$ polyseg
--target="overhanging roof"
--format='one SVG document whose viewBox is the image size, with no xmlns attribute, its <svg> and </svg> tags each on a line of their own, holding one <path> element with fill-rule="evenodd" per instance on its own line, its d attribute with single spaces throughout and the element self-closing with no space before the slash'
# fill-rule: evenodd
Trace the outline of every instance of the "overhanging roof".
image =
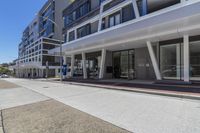
<svg viewBox="0 0 200 133">
<path fill-rule="evenodd" d="M 184 34 L 200 34 L 199 30 L 200 28 L 200 2 L 195 2 L 197 3 L 190 4 L 183 6 L 181 4 L 162 10 L 156 12 L 134 20 L 119 25 L 99 32 L 77 40 L 71 42 L 63 45 L 63 51 L 67 54 L 71 54 L 75 53 L 89 50 L 115 46 L 123 44 L 127 44 L 131 43 L 132 47 L 139 45 L 141 41 L 146 42 L 144 41 L 151 40 L 162 40 L 180 37 Z M 60 50 L 59 49 L 55 49 L 48 52 L 53 53 Z M 138 42 L 137 44 L 135 43 L 134 44 L 131 42 Z"/>
</svg>

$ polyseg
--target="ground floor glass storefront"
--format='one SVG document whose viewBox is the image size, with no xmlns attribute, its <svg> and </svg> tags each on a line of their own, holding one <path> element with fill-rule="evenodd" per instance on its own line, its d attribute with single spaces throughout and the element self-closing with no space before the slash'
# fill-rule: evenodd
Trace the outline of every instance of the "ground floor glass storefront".
<svg viewBox="0 0 200 133">
<path fill-rule="evenodd" d="M 160 43 L 160 57 L 159 55 L 160 69 L 161 75 L 163 79 L 168 79 L 183 80 L 184 74 L 184 68 L 183 66 L 184 62 L 183 43 L 182 39 L 178 39 L 176 40 L 175 40 L 163 42 Z M 200 38 L 196 36 L 197 37 L 190 37 L 189 48 L 190 58 L 189 56 L 190 70 L 190 80 L 200 80 L 200 41 L 198 41 Z"/>
</svg>

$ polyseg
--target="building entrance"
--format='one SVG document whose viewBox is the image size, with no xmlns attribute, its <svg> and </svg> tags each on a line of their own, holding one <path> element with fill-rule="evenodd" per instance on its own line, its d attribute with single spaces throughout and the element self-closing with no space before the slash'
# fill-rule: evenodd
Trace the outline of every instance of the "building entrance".
<svg viewBox="0 0 200 133">
<path fill-rule="evenodd" d="M 113 77 L 116 78 L 130 79 L 134 79 L 135 77 L 135 63 L 134 63 L 135 61 L 134 50 L 126 50 L 122 51 L 118 51 L 113 53 Z"/>
<path fill-rule="evenodd" d="M 86 60 L 87 76 L 88 78 L 93 79 L 98 79 L 99 75 L 100 66 L 101 58 L 101 52 L 96 52 L 94 53 L 87 53 L 86 56 L 87 59 Z"/>
</svg>

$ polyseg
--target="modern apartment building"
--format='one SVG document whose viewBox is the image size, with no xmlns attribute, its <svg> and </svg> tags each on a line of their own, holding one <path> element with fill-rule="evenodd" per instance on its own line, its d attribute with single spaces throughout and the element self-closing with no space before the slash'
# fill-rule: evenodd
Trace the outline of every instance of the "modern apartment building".
<svg viewBox="0 0 200 133">
<path fill-rule="evenodd" d="M 53 55 L 48 53 L 48 51 L 55 48 L 60 46 L 63 42 L 64 37 L 63 37 L 62 33 L 62 29 L 64 25 L 64 23 L 62 15 L 62 11 L 69 5 L 70 1 L 66 0 L 48 0 L 45 4 L 41 9 L 33 20 L 27 27 L 23 32 L 22 41 L 19 45 L 19 57 L 15 68 L 17 77 L 21 77 L 26 78 L 28 77 L 33 78 L 49 76 L 50 77 L 58 76 L 60 71 L 60 65 L 61 59 L 59 55 Z"/>
<path fill-rule="evenodd" d="M 70 57 L 70 63 L 68 65 L 71 70 L 71 77 L 101 79 L 127 79 L 132 80 L 136 79 L 143 80 L 174 80 L 188 82 L 197 80 L 200 81 L 200 1 L 198 0 L 76 0 L 63 11 L 64 25 L 63 34 L 65 38 L 65 44 L 63 44 L 63 52 L 65 53 L 64 62 L 66 65 L 66 57 Z M 52 54 L 59 51 L 59 47 L 49 51 Z"/>
</svg>

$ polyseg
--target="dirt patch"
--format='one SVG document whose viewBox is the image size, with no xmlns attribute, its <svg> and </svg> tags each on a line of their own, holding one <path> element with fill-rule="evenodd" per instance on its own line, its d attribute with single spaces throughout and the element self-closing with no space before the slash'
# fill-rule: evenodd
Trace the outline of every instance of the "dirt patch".
<svg viewBox="0 0 200 133">
<path fill-rule="evenodd" d="M 47 100 L 49 101 L 45 101 L 33 104 L 18 107 L 5 110 L 3 110 L 3 116 L 5 132 L 10 133 L 129 133 L 129 132 L 102 120 L 85 113 L 56 101 L 52 100 Z"/>
<path fill-rule="evenodd" d="M 8 89 L 15 88 L 19 87 L 19 86 L 13 83 L 0 79 L 0 89 Z"/>
</svg>

